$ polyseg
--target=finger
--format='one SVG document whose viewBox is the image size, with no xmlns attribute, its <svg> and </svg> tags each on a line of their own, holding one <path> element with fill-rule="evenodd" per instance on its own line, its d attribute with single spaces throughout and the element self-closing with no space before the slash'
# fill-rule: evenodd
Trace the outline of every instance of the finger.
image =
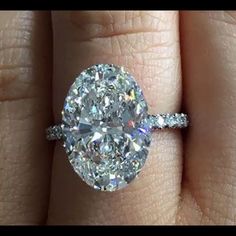
<svg viewBox="0 0 236 236">
<path fill-rule="evenodd" d="M 185 155 L 184 166 L 185 166 L 184 173 L 183 200 L 180 212 L 180 221 L 187 223 L 220 224 L 235 224 L 236 208 L 235 196 L 236 192 L 235 183 L 235 174 L 236 164 L 235 160 L 236 150 L 236 131 L 235 127 L 236 121 L 236 106 L 235 102 L 236 94 L 236 72 L 235 67 L 236 63 L 236 17 L 235 13 L 223 12 L 185 12 L 181 14 L 181 32 L 183 63 L 184 89 L 184 99 L 188 113 L 190 114 L 192 124 L 186 137 Z"/>
<path fill-rule="evenodd" d="M 178 16 L 176 12 L 116 12 L 102 11 L 100 12 L 54 12 L 53 17 L 55 48 L 54 81 L 54 103 L 56 122 L 60 122 L 61 118 L 60 112 L 68 89 L 74 79 L 75 75 L 90 65 L 100 63 L 112 63 L 124 66 L 133 74 L 142 88 L 150 108 L 149 113 L 172 112 L 179 110 L 180 100 L 180 72 L 178 30 Z M 181 140 L 178 132 L 167 131 L 153 134 L 153 140 L 148 160 L 140 175 L 139 179 L 135 181 L 126 188 L 116 192 L 108 193 L 95 191 L 82 182 L 78 176 L 74 173 L 66 157 L 65 151 L 60 144 L 56 147 L 53 167 L 52 188 L 48 224 L 139 224 L 162 223 L 174 223 L 180 189 L 181 169 Z"/>
<path fill-rule="evenodd" d="M 45 140 L 44 129 L 50 121 L 52 113 L 50 104 L 51 88 L 51 45 L 50 14 L 47 12 L 29 12 L 7 11 L 0 13 L 0 131 L 0 224 L 36 224 L 43 223 L 47 215 L 47 211 L 50 170 L 50 158 L 52 154 L 49 146 Z"/>
</svg>

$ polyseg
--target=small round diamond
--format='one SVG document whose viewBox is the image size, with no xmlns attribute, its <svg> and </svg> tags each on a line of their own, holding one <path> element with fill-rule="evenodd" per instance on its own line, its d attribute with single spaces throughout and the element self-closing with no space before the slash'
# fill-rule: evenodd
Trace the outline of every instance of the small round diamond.
<svg viewBox="0 0 236 236">
<path fill-rule="evenodd" d="M 112 65 L 104 64 L 100 64 L 91 67 L 82 72 L 76 79 L 69 91 L 64 104 L 64 108 L 62 112 L 62 123 L 61 127 L 64 139 L 64 146 L 69 156 L 69 160 L 77 174 L 88 184 L 94 188 L 105 191 L 113 191 L 124 187 L 132 181 L 140 171 L 146 160 L 150 143 L 150 137 L 151 131 L 147 116 L 147 105 L 141 90 L 131 75 L 122 68 Z"/>
</svg>

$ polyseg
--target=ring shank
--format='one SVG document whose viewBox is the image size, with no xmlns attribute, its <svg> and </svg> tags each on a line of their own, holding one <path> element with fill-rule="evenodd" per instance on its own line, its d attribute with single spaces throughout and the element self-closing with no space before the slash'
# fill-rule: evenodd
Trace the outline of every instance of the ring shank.
<svg viewBox="0 0 236 236">
<path fill-rule="evenodd" d="M 188 117 L 186 114 L 182 113 L 175 113 L 173 114 L 166 114 L 148 115 L 148 118 L 147 116 L 149 126 L 152 130 L 168 128 L 185 128 L 188 126 L 189 120 L 188 122 Z M 50 127 L 46 129 L 46 138 L 49 140 L 59 140 L 63 137 L 61 125 L 60 124 L 58 125 L 50 126 Z"/>
<path fill-rule="evenodd" d="M 186 114 L 182 113 L 175 113 L 173 114 L 162 114 L 152 115 L 148 115 L 148 117 L 150 124 L 151 129 L 156 130 L 154 129 L 172 128 L 185 128 L 188 126 L 189 120 L 188 122 L 188 117 Z"/>
<path fill-rule="evenodd" d="M 47 140 L 60 140 L 62 137 L 63 136 L 62 133 L 61 125 L 53 125 L 55 126 L 51 126 L 46 129 L 46 136 Z"/>
</svg>

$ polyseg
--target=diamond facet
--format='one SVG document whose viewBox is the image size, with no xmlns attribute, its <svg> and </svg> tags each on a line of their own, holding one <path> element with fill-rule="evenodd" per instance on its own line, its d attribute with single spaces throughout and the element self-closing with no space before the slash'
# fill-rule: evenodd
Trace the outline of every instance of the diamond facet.
<svg viewBox="0 0 236 236">
<path fill-rule="evenodd" d="M 107 191 L 113 191 L 124 187 L 132 181 L 140 171 L 146 160 L 150 143 L 151 131 L 147 117 L 147 105 L 141 90 L 132 76 L 121 67 L 107 64 L 100 64 L 91 67 L 82 72 L 76 79 L 72 85 L 65 100 L 62 116 L 63 123 L 61 127 L 64 139 L 64 146 L 69 156 L 69 160 L 75 171 L 86 183 L 96 189 Z"/>
</svg>

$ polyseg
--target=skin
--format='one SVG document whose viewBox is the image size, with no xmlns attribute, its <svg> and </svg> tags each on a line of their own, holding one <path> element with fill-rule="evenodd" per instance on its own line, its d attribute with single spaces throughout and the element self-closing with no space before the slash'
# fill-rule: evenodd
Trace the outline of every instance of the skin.
<svg viewBox="0 0 236 236">
<path fill-rule="evenodd" d="M 236 153 L 236 65 L 236 12 L 209 12 L 127 11 L 51 12 L 15 12 L 0 12 L 0 205 L 0 224 L 138 224 L 236 224 L 236 163 L 235 159 Z M 127 188 L 111 193 L 98 192 L 84 184 L 71 168 L 63 148 L 59 142 L 55 144 L 46 141 L 44 131 L 49 124 L 60 122 L 64 98 L 77 73 L 95 63 L 112 63 L 124 66 L 136 79 L 143 91 L 149 106 L 149 114 L 186 111 L 190 118 L 190 127 L 182 132 L 178 130 L 167 130 L 153 133 L 149 157 L 138 179 L 134 180 Z"/>
</svg>

